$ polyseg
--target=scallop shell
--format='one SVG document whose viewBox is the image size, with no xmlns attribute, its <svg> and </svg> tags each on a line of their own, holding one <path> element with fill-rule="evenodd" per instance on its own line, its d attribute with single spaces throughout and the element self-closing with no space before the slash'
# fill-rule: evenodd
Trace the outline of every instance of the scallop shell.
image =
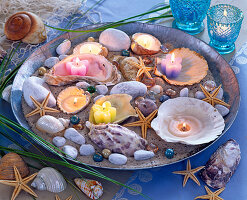
<svg viewBox="0 0 247 200">
<path fill-rule="evenodd" d="M 50 167 L 48 167 L 41 169 L 38 173 L 38 174 L 32 183 L 31 186 L 37 189 L 42 191 L 45 190 L 55 193 L 57 193 L 61 192 L 65 190 L 67 186 L 67 184 L 65 180 L 61 174 L 56 170 L 55 169 Z"/>
<path fill-rule="evenodd" d="M 120 66 L 120 70 L 124 78 L 129 81 L 135 81 L 136 79 L 137 74 L 138 70 L 138 68 L 130 64 L 129 61 L 133 61 L 134 62 L 139 63 L 139 60 L 135 57 L 128 57 L 126 58 L 125 58 L 121 61 Z"/>
<path fill-rule="evenodd" d="M 126 94 L 114 94 L 110 95 L 102 97 L 95 102 L 95 104 L 102 105 L 105 101 L 109 101 L 111 104 L 111 106 L 116 108 L 116 118 L 114 122 L 112 123 L 120 123 L 131 116 L 138 116 L 136 113 L 135 109 L 131 106 L 130 102 L 132 98 L 130 95 Z M 91 123 L 95 124 L 92 108 L 90 111 L 89 120 Z"/>
<path fill-rule="evenodd" d="M 158 53 L 160 50 L 161 43 L 160 42 L 157 38 L 149 34 L 143 33 L 134 33 L 136 34 L 132 35 L 132 39 L 131 48 L 133 52 L 139 55 L 150 55 Z M 147 36 L 152 38 L 152 46 L 149 48 L 148 49 L 140 45 L 136 42 L 136 39 L 140 36 L 142 35 L 147 35 Z"/>
<path fill-rule="evenodd" d="M 176 58 L 177 57 L 181 57 L 182 59 L 182 69 L 178 77 L 174 79 L 169 79 L 164 75 L 160 74 L 167 82 L 173 85 L 178 85 L 182 86 L 187 85 L 192 85 L 196 83 L 198 83 L 207 75 L 208 67 L 207 60 L 206 62 L 205 58 L 196 52 L 191 50 L 187 48 L 179 48 L 171 51 L 169 54 L 174 53 Z M 157 65 L 158 71 L 159 69 L 159 64 Z M 160 62 L 158 59 L 158 64 Z"/>
<path fill-rule="evenodd" d="M 102 46 L 100 43 L 94 42 L 85 42 L 83 43 L 82 43 L 76 46 L 73 51 L 73 54 L 81 54 L 80 51 L 81 46 L 85 45 L 86 44 L 90 44 L 100 46 L 98 47 L 102 49 L 101 50 L 98 55 L 103 55 L 101 56 L 107 57 L 108 53 L 108 49 L 107 48 Z"/>
<path fill-rule="evenodd" d="M 91 97 L 89 93 L 87 92 L 85 92 L 85 94 L 83 89 L 79 89 L 78 87 L 73 86 L 65 89 L 60 92 L 57 98 L 57 104 L 58 106 L 64 113 L 69 114 L 75 114 L 86 108 L 90 102 Z M 85 103 L 82 107 L 75 111 L 69 111 L 65 109 L 63 103 L 64 105 L 64 99 L 65 101 L 68 97 L 72 97 L 71 96 L 85 99 Z"/>
<path fill-rule="evenodd" d="M 22 178 L 25 178 L 29 173 L 29 169 L 24 161 L 18 154 L 14 153 L 9 153 L 5 155 L 1 158 L 0 165 L 0 179 L 3 180 L 15 180 L 15 176 L 14 172 L 13 167 L 16 166 L 18 170 L 19 171 Z"/>
<path fill-rule="evenodd" d="M 54 66 L 49 72 L 44 75 L 44 78 L 47 83 L 51 85 L 60 86 L 72 83 L 78 81 L 86 80 L 93 81 L 99 84 L 104 84 L 108 86 L 113 85 L 119 82 L 121 78 L 121 76 L 118 72 L 117 68 L 113 65 L 104 57 L 99 55 L 89 54 L 82 54 L 78 55 L 72 55 L 67 57 L 55 65 Z M 65 63 L 68 62 L 72 61 L 75 57 L 77 57 L 81 60 L 88 60 L 90 68 L 89 66 L 86 76 L 70 75 L 68 73 L 65 66 Z"/>
<path fill-rule="evenodd" d="M 84 193 L 90 198 L 94 200 L 99 199 L 103 194 L 103 188 L 101 183 L 97 181 L 94 180 L 84 179 L 77 178 L 73 180 L 76 184 L 81 190 Z"/>
<path fill-rule="evenodd" d="M 187 97 L 179 97 L 168 100 L 160 105 L 158 112 L 158 116 L 151 122 L 151 126 L 161 138 L 167 142 L 181 143 L 191 145 L 197 145 L 207 143 L 212 141 L 216 139 L 223 131 L 225 126 L 223 117 L 220 114 L 214 107 L 204 101 L 193 98 Z M 179 121 L 186 116 L 196 118 L 197 126 L 192 126 L 192 132 L 190 135 L 182 137 L 183 136 L 177 136 L 171 133 L 169 126 L 172 120 Z"/>
<path fill-rule="evenodd" d="M 65 127 L 62 122 L 61 124 L 61 118 L 60 120 L 55 118 L 55 117 L 49 115 L 45 115 L 41 117 L 40 117 L 36 124 L 36 128 L 41 131 L 47 133 L 52 134 L 52 135 L 60 132 L 64 130 L 65 128 Z"/>
</svg>

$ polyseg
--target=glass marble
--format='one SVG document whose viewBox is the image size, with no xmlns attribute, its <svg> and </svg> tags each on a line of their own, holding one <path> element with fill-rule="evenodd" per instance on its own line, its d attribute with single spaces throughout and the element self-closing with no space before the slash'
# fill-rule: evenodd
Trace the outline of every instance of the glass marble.
<svg viewBox="0 0 247 200">
<path fill-rule="evenodd" d="M 165 154 L 165 155 L 168 159 L 172 159 L 174 156 L 174 150 L 172 149 L 166 149 Z"/>
<path fill-rule="evenodd" d="M 91 93 L 91 94 L 96 92 L 96 88 L 93 86 L 89 86 L 87 89 L 88 92 Z"/>
<path fill-rule="evenodd" d="M 80 118 L 76 115 L 73 115 L 70 119 L 70 123 L 74 125 L 78 124 L 80 122 Z"/>
</svg>

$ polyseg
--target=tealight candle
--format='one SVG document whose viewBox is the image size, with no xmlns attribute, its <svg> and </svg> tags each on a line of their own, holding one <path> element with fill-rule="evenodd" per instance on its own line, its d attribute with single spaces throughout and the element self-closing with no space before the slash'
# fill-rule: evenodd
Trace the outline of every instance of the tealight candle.
<svg viewBox="0 0 247 200">
<path fill-rule="evenodd" d="M 174 53 L 166 55 L 166 58 L 161 60 L 161 71 L 168 79 L 172 79 L 178 77 L 181 71 L 182 67 L 181 62 L 182 64 L 182 58 L 178 57 L 177 56 L 176 58 Z"/>
<path fill-rule="evenodd" d="M 73 54 L 89 54 L 102 55 L 106 57 L 108 54 L 108 50 L 99 43 L 97 42 L 84 42 L 80 44 L 75 47 L 73 51 Z"/>
<path fill-rule="evenodd" d="M 141 36 L 137 37 L 135 41 L 140 45 L 147 49 L 151 49 L 150 48 L 152 44 L 153 42 L 154 44 L 154 40 L 152 36 L 146 34 L 142 34 L 144 35 L 139 35 Z"/>
<path fill-rule="evenodd" d="M 94 117 L 95 121 L 97 124 L 102 123 L 106 123 L 106 124 L 114 121 L 116 117 L 116 108 L 112 107 L 110 102 L 108 101 L 105 102 L 101 105 L 103 106 L 95 104 L 93 107 Z"/>
<path fill-rule="evenodd" d="M 75 75 L 84 76 L 86 75 L 89 63 L 89 61 L 87 60 L 81 60 L 77 57 L 71 62 L 67 62 L 66 65 L 66 69 L 70 76 L 71 75 Z"/>
</svg>

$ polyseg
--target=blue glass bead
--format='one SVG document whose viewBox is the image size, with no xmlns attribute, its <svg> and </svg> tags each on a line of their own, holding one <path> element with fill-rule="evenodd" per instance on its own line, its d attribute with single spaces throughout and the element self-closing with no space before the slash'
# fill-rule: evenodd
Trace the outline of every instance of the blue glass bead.
<svg viewBox="0 0 247 200">
<path fill-rule="evenodd" d="M 124 50 L 121 52 L 122 56 L 129 56 L 130 55 L 130 51 L 126 50 Z"/>
<path fill-rule="evenodd" d="M 172 159 L 174 156 L 174 150 L 172 149 L 166 149 L 165 154 L 165 155 L 168 159 Z"/>
<path fill-rule="evenodd" d="M 102 162 L 103 161 L 103 157 L 102 154 L 99 153 L 95 153 L 93 156 L 93 160 L 96 162 Z"/>
<path fill-rule="evenodd" d="M 89 86 L 87 89 L 88 92 L 91 93 L 91 94 L 96 92 L 96 88 L 93 86 Z"/>
<path fill-rule="evenodd" d="M 159 100 L 161 103 L 162 103 L 168 100 L 169 98 L 170 100 L 170 97 L 166 95 L 162 95 Z"/>
<path fill-rule="evenodd" d="M 80 122 L 80 118 L 76 115 L 73 115 L 70 119 L 70 123 L 74 125 L 78 124 Z"/>
</svg>

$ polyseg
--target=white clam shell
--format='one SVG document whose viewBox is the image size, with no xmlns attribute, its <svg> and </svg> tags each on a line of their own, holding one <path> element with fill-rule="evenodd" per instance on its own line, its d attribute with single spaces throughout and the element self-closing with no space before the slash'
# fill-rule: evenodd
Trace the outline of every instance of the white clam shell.
<svg viewBox="0 0 247 200">
<path fill-rule="evenodd" d="M 65 127 L 62 122 L 61 124 L 61 118 L 60 120 L 55 118 L 55 117 L 49 115 L 45 115 L 40 118 L 39 119 L 36 124 L 36 128 L 41 131 L 44 132 L 51 134 L 55 134 L 59 132 L 64 130 L 65 128 Z"/>
<path fill-rule="evenodd" d="M 56 170 L 50 167 L 45 167 L 47 168 L 44 168 L 39 171 L 37 176 L 32 183 L 31 186 L 37 189 L 38 190 L 46 190 L 54 193 L 58 193 L 61 192 L 66 189 L 67 185 L 66 181 L 65 180 L 61 174 Z"/>
<path fill-rule="evenodd" d="M 160 137 L 164 140 L 168 142 L 181 143 L 191 145 L 197 145 L 207 143 L 214 140 L 221 134 L 224 129 L 225 125 L 223 117 L 220 114 L 213 106 L 203 101 L 194 98 L 186 97 L 179 97 L 174 99 L 170 99 L 160 105 L 157 117 L 152 121 L 151 126 Z M 175 120 L 180 117 L 184 117 L 185 116 L 190 116 L 196 119 L 199 126 L 193 129 L 192 134 L 183 137 L 175 135 L 171 133 L 171 129 L 169 127 L 171 120 Z"/>
</svg>

